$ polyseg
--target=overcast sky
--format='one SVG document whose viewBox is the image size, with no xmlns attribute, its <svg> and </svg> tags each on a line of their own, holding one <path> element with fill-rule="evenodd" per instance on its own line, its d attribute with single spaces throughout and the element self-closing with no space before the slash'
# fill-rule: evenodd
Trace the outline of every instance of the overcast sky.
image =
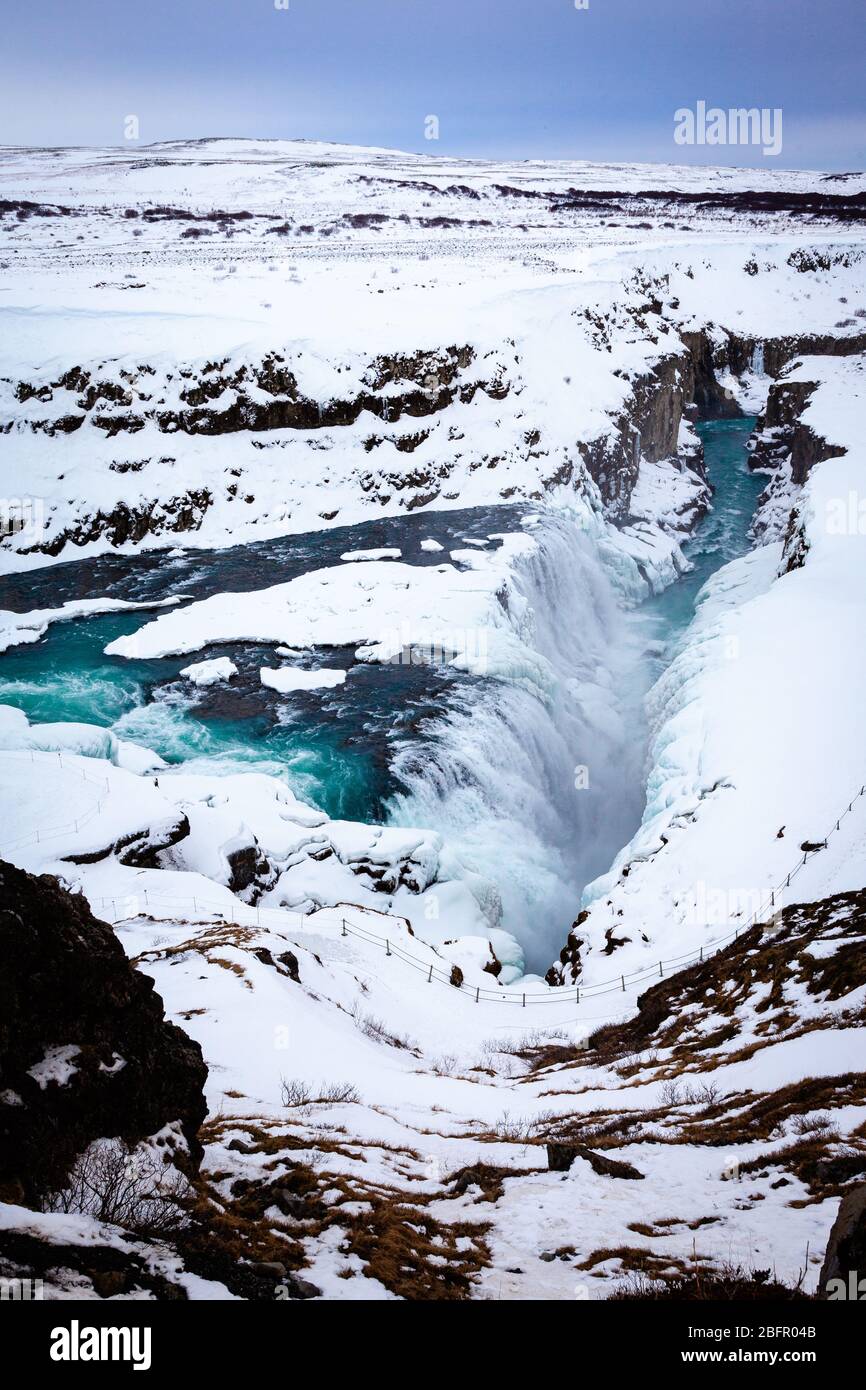
<svg viewBox="0 0 866 1390">
<path fill-rule="evenodd" d="M 866 167 L 866 6 L 862 0 L 591 0 L 588 10 L 577 10 L 574 0 L 286 0 L 203 0 L 32 0 L 4 6 L 0 91 L 0 144 L 123 144 L 125 117 L 138 115 L 141 143 L 207 135 L 317 138 L 446 154 L 757 164 L 766 160 L 754 147 L 685 147 L 673 144 L 674 110 L 704 100 L 709 106 L 782 108 L 784 148 L 770 166 L 854 169 Z M 425 140 L 425 117 L 439 120 L 439 141 Z"/>
</svg>

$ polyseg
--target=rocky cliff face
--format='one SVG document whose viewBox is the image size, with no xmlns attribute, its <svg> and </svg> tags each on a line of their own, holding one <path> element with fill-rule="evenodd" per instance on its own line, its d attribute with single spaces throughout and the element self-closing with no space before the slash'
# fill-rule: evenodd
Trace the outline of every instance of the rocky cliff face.
<svg viewBox="0 0 866 1390">
<path fill-rule="evenodd" d="M 93 917 L 84 897 L 69 895 L 52 876 L 35 877 L 4 862 L 0 867 L 0 1196 L 9 1201 L 37 1203 L 44 1192 L 63 1184 L 71 1163 L 95 1138 L 120 1137 L 132 1143 L 174 1124 L 180 1126 L 194 1166 L 202 1154 L 196 1135 L 207 1111 L 203 1091 L 207 1073 L 200 1047 L 164 1017 L 163 1004 L 150 979 L 132 968 L 111 928 Z"/>
<path fill-rule="evenodd" d="M 611 430 L 589 443 L 579 442 L 578 450 L 591 476 L 598 487 L 609 519 L 616 522 L 627 518 L 631 496 L 637 481 L 641 457 L 654 462 L 681 454 L 680 426 L 686 412 L 694 400 L 694 373 L 690 353 L 686 351 L 665 356 L 651 371 L 634 378 L 626 407 L 612 421 Z M 688 466 L 701 481 L 706 481 L 702 452 L 699 446 L 688 452 Z"/>
<path fill-rule="evenodd" d="M 370 363 L 359 389 L 319 402 L 301 389 L 292 361 L 275 352 L 255 364 L 213 362 L 195 370 L 181 365 L 175 370 L 159 373 L 150 364 L 112 376 L 116 364 L 105 364 L 104 372 L 76 367 L 39 386 L 23 380 L 14 384 L 14 398 L 20 405 L 32 401 L 54 409 L 31 416 L 28 428 L 50 435 L 75 432 L 87 421 L 110 438 L 120 433 L 136 433 L 152 422 L 161 433 L 216 435 L 241 431 L 257 432 L 280 429 L 315 429 L 354 424 L 363 411 L 391 424 L 406 415 L 424 418 L 458 399 L 467 404 L 479 389 L 494 397 L 504 391 L 495 367 L 479 365 L 474 375 L 466 375 L 476 356 L 469 345 L 445 350 L 376 358 Z"/>
<path fill-rule="evenodd" d="M 783 378 L 771 385 L 765 409 L 759 418 L 753 440 L 750 468 L 769 473 L 767 486 L 760 499 L 752 528 L 753 536 L 760 541 L 783 540 L 784 570 L 789 571 L 803 566 L 808 548 L 806 531 L 799 504 L 800 490 L 817 464 L 845 455 L 846 449 L 824 437 L 803 418 L 823 375 L 820 361 L 806 362 L 799 371 L 796 358 L 791 365 L 795 370 L 794 379 Z"/>
<path fill-rule="evenodd" d="M 117 456 L 108 466 L 113 473 L 143 473 L 157 465 L 176 470 L 177 457 L 151 455 L 131 461 L 122 457 L 126 438 L 145 432 L 174 437 L 173 451 L 183 453 L 184 439 L 242 434 L 259 450 L 272 448 L 276 431 L 334 433 L 358 454 L 358 486 L 368 503 L 388 505 L 397 491 L 408 510 L 442 498 L 455 500 L 464 451 L 469 471 L 497 468 L 512 454 L 540 461 L 540 489 L 531 496 L 576 479 L 575 461 L 522 402 L 521 351 L 504 342 L 500 350 L 484 352 L 468 344 L 429 351 L 379 356 L 358 367 L 335 370 L 347 376 L 343 393 L 314 398 L 298 381 L 303 364 L 276 352 L 255 363 L 223 361 L 164 370 L 145 364 L 131 371 L 110 361 L 87 369 L 74 367 L 40 384 L 24 380 L 2 381 L 0 432 L 25 431 L 53 436 L 75 434 L 85 425 L 101 442 L 117 439 Z M 653 461 L 676 454 L 684 404 L 693 399 L 691 359 L 686 350 L 668 355 L 644 373 L 633 375 L 623 408 L 611 417 L 610 427 L 591 440 L 575 444 L 613 520 L 626 516 L 641 456 Z M 96 511 L 31 549 L 55 556 L 70 542 L 80 546 L 105 535 L 113 545 L 137 544 L 146 536 L 197 530 L 222 490 L 216 464 L 212 484 L 135 505 L 125 501 Z M 420 452 L 415 467 L 390 463 L 392 448 L 401 456 L 416 453 L 452 406 L 472 406 L 477 397 L 483 419 L 485 401 L 509 402 L 496 426 L 501 440 L 496 454 L 461 446 L 465 431 L 452 424 L 447 432 L 449 447 L 432 462 Z M 254 501 L 237 482 L 227 484 L 228 495 L 236 501 Z M 637 313 L 633 323 L 639 335 L 650 336 L 648 323 Z M 526 470 L 526 489 L 532 489 L 533 474 Z M 418 429 L 406 429 L 407 420 L 419 420 Z M 602 321 L 597 332 L 614 331 Z M 331 447 L 324 437 L 318 449 Z"/>
<path fill-rule="evenodd" d="M 753 451 L 750 460 L 750 468 L 775 472 L 783 461 L 790 460 L 790 481 L 797 486 L 802 485 L 814 465 L 829 458 L 841 456 L 843 449 L 829 444 L 800 419 L 818 383 L 799 380 L 775 382 L 770 389 L 765 410 L 758 421 Z"/>
<path fill-rule="evenodd" d="M 533 341 L 504 337 L 487 347 L 467 342 L 401 353 L 310 360 L 311 353 L 270 352 L 251 360 L 230 358 L 194 363 L 124 365 L 116 358 L 47 373 L 40 379 L 0 378 L 0 433 L 39 437 L 58 460 L 58 476 L 100 460 L 85 502 L 45 498 L 42 533 L 15 539 L 15 549 L 52 555 L 105 538 L 112 546 L 137 545 L 149 536 L 173 535 L 271 520 L 275 496 L 289 516 L 309 489 L 314 490 L 310 527 L 345 516 L 347 503 L 369 516 L 462 500 L 540 500 L 548 492 L 594 481 L 609 521 L 626 522 L 641 462 L 677 457 L 704 482 L 700 447 L 683 448 L 682 418 L 724 418 L 741 414 L 730 380 L 751 372 L 775 377 L 797 353 L 840 354 L 863 350 L 866 336 L 805 335 L 759 339 L 712 326 L 682 329 L 665 279 L 637 279 L 616 311 L 576 313 L 566 341 L 579 363 L 588 342 L 609 378 L 605 389 L 619 404 L 575 419 L 574 433 L 552 424 L 551 401 L 585 411 L 588 402 L 577 378 L 564 373 L 561 386 L 546 368 L 539 376 Z"/>
</svg>

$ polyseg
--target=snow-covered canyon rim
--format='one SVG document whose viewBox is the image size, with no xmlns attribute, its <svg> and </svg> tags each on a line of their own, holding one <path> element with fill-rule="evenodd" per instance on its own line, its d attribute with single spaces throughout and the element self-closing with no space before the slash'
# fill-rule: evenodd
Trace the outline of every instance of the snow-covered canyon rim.
<svg viewBox="0 0 866 1390">
<path fill-rule="evenodd" d="M 866 418 L 866 177 L 856 175 L 446 160 L 315 144 L 209 141 L 136 151 L 0 151 L 0 496 L 0 773 L 7 816 L 0 856 L 80 891 L 162 993 L 168 1014 L 201 1043 L 208 1064 L 207 1195 L 244 1223 L 243 1184 L 292 1253 L 329 1297 L 406 1296 L 404 1283 L 324 1209 L 334 1196 L 384 1219 L 371 1183 L 419 1192 L 431 1242 L 422 1278 L 439 1265 L 469 1295 L 572 1296 L 576 1278 L 594 1295 L 646 1253 L 650 1274 L 688 1260 L 699 1230 L 709 1264 L 751 1257 L 743 1221 L 782 1278 L 794 1280 L 805 1243 L 822 1249 L 841 1185 L 820 1163 L 861 1162 L 864 1089 L 850 1068 L 864 1029 L 861 952 L 866 816 L 860 713 L 866 692 L 862 421 Z M 25 1071 L 27 1092 L 84 1084 L 76 1047 L 53 1037 Z M 719 1179 L 718 1145 L 736 1148 L 750 1191 Z M 267 1152 L 294 1188 L 280 1197 L 262 1171 Z M 633 1172 L 611 1177 L 595 1150 L 615 1149 Z M 43 1214 L 39 1234 L 87 1238 Z M 819 1168 L 802 1152 L 814 1121 Z M 563 1179 L 559 1144 L 580 1152 Z"/>
</svg>

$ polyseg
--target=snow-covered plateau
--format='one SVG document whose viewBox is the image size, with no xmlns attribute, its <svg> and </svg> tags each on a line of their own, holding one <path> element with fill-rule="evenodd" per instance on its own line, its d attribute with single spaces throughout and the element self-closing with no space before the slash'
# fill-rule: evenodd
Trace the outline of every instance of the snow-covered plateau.
<svg viewBox="0 0 866 1390">
<path fill-rule="evenodd" d="M 866 1175 L 866 760 L 861 722 L 866 692 L 866 176 L 533 161 L 489 163 L 306 142 L 207 140 L 121 150 L 0 148 L 0 857 L 8 1023 L 0 1051 L 0 1274 L 30 1272 L 52 1297 L 591 1299 L 716 1272 L 815 1290 L 839 1199 Z M 128 1210 L 80 1198 L 121 1147 L 142 1188 Z M 44 1134 L 65 1136 L 49 1160 Z"/>
</svg>

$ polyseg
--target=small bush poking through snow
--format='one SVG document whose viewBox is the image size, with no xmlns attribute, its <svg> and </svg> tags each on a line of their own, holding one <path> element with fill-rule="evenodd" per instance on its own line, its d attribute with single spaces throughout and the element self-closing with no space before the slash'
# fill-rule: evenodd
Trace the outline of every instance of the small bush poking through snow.
<svg viewBox="0 0 866 1390">
<path fill-rule="evenodd" d="M 161 1236 L 177 1232 L 188 1224 L 185 1205 L 191 1194 L 190 1184 L 183 1174 L 148 1150 L 133 1148 L 121 1140 L 103 1139 L 94 1142 L 77 1159 L 70 1170 L 67 1186 L 47 1197 L 43 1205 L 47 1212 L 80 1213 L 144 1235 Z"/>
<path fill-rule="evenodd" d="M 440 1056 L 432 1058 L 430 1062 L 430 1068 L 434 1075 L 442 1077 L 449 1077 L 453 1075 L 457 1069 L 458 1061 L 457 1056 L 450 1054 L 444 1054 Z"/>
<path fill-rule="evenodd" d="M 813 1135 L 825 1138 L 838 1138 L 838 1133 L 829 1115 L 824 1112 L 793 1116 L 791 1123 L 793 1132 L 799 1136 Z"/>
<path fill-rule="evenodd" d="M 303 1109 L 316 1104 L 346 1104 L 357 1103 L 360 1099 L 358 1091 L 351 1083 L 334 1081 L 321 1082 L 315 1090 L 310 1083 L 296 1079 L 281 1078 L 281 1097 L 283 1105 L 289 1108 Z"/>
<path fill-rule="evenodd" d="M 281 1098 L 283 1105 L 289 1108 L 302 1108 L 311 1104 L 311 1090 L 308 1083 L 295 1079 L 289 1079 L 281 1078 Z"/>
<path fill-rule="evenodd" d="M 399 1036 L 390 1032 L 382 1020 L 367 1012 L 363 1011 L 356 1005 L 353 1011 L 353 1018 L 355 1025 L 363 1035 L 373 1041 L 405 1050 L 414 1050 L 414 1045 L 407 1035 Z"/>
</svg>

